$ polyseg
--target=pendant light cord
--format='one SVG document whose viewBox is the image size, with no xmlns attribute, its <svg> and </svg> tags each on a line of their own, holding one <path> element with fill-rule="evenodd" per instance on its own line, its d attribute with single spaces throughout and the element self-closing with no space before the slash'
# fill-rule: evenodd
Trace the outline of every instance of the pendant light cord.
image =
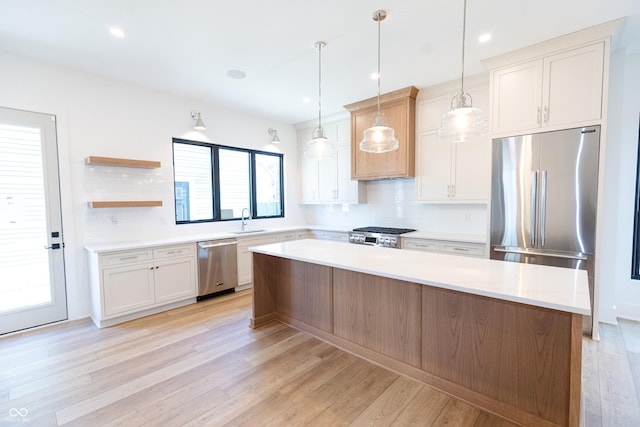
<svg viewBox="0 0 640 427">
<path fill-rule="evenodd" d="M 322 130 L 321 119 L 321 82 L 322 78 L 321 71 L 321 52 L 323 45 L 322 41 L 317 44 L 318 48 L 319 56 L 318 64 L 319 64 L 318 76 L 319 78 L 318 81 L 318 128 Z"/>
<path fill-rule="evenodd" d="M 463 22 L 462 41 L 462 46 L 461 69 L 461 98 L 460 102 L 464 103 L 464 69 L 465 49 L 466 27 L 466 5 L 468 1 L 464 0 Z"/>
<path fill-rule="evenodd" d="M 378 17 L 377 21 L 378 25 L 378 46 L 377 44 L 378 52 L 377 75 L 377 87 L 378 93 L 377 108 L 378 112 L 376 122 L 377 125 L 380 119 L 380 105 L 381 87 L 380 83 L 381 79 L 380 72 L 380 66 L 381 62 L 380 57 L 380 42 L 381 38 L 380 34 L 381 28 L 381 15 L 378 11 Z"/>
</svg>

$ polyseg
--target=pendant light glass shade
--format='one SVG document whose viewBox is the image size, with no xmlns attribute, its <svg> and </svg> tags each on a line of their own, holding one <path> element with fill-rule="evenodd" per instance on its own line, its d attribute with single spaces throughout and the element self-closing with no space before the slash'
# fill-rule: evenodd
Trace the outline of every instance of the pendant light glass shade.
<svg viewBox="0 0 640 427">
<path fill-rule="evenodd" d="M 452 101 L 452 105 L 456 103 L 454 107 L 448 112 L 443 115 L 441 127 L 438 132 L 438 136 L 442 139 L 445 139 L 452 143 L 468 142 L 475 137 L 481 136 L 486 134 L 488 130 L 487 122 L 481 110 L 472 106 L 471 98 L 469 94 L 464 93 L 455 96 Z M 465 101 L 469 98 L 469 102 Z"/>
<path fill-rule="evenodd" d="M 473 107 L 472 102 L 472 97 L 464 91 L 464 60 L 465 46 L 466 24 L 466 0 L 464 1 L 462 44 L 461 87 L 460 93 L 453 97 L 451 103 L 451 110 L 443 115 L 441 127 L 438 133 L 439 137 L 453 143 L 465 142 L 471 140 L 475 137 L 484 135 L 487 131 L 487 122 L 481 110 Z"/>
<path fill-rule="evenodd" d="M 393 128 L 386 126 L 383 115 L 380 112 L 380 22 L 386 18 L 386 11 L 379 10 L 373 13 L 373 20 L 378 23 L 378 65 L 377 76 L 378 88 L 377 111 L 375 124 L 363 132 L 363 139 L 358 146 L 361 151 L 372 153 L 383 153 L 393 151 L 399 148 L 399 143 L 395 136 L 395 132 Z"/>
<path fill-rule="evenodd" d="M 304 153 L 305 157 L 307 158 L 320 160 L 333 157 L 336 151 L 334 143 L 328 139 L 321 123 L 321 54 L 322 48 L 326 46 L 326 42 L 320 41 L 315 43 L 319 56 L 318 65 L 319 69 L 318 74 L 318 126 L 312 132 L 312 138 L 306 145 Z"/>
<path fill-rule="evenodd" d="M 380 153 L 389 152 L 398 149 L 399 143 L 395 136 L 395 132 L 393 128 L 384 125 L 382 115 L 378 113 L 376 117 L 376 121 L 375 125 L 365 130 L 363 134 L 363 140 L 360 142 L 359 147 L 361 151 L 373 153 Z"/>
<path fill-rule="evenodd" d="M 334 144 L 327 138 L 323 128 L 317 126 L 312 133 L 312 140 L 308 142 L 305 151 L 305 157 L 312 159 L 323 160 L 323 159 L 332 158 L 336 152 Z"/>
</svg>

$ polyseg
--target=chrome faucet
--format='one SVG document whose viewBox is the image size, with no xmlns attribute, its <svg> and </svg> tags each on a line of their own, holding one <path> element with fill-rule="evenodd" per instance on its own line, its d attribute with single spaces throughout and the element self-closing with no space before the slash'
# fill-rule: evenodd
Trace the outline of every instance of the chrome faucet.
<svg viewBox="0 0 640 427">
<path fill-rule="evenodd" d="M 244 216 L 245 210 L 247 213 L 246 219 L 247 221 L 250 217 L 250 212 L 248 208 L 243 208 L 241 215 L 241 230 L 244 231 L 246 226 L 245 215 Z"/>
</svg>

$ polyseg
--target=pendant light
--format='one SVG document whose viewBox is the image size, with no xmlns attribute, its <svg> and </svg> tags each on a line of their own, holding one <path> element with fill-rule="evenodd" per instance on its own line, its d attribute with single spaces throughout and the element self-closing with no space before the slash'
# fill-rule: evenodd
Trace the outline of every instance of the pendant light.
<svg viewBox="0 0 640 427">
<path fill-rule="evenodd" d="M 314 128 L 312 132 L 312 139 L 307 144 L 305 148 L 305 157 L 312 159 L 320 160 L 332 157 L 335 155 L 335 144 L 328 139 L 322 126 L 321 117 L 321 56 L 322 48 L 326 47 L 326 42 L 322 41 L 319 41 L 314 44 L 318 51 L 318 127 Z"/>
<path fill-rule="evenodd" d="M 378 10 L 372 14 L 373 20 L 378 23 L 378 59 L 377 84 L 378 88 L 377 103 L 377 112 L 375 122 L 373 126 L 365 130 L 363 134 L 363 138 L 359 145 L 359 150 L 371 153 L 380 153 L 389 152 L 398 149 L 399 143 L 395 136 L 395 132 L 393 128 L 387 126 L 384 122 L 384 118 L 380 111 L 380 22 L 386 18 L 386 11 L 382 10 Z"/>
<path fill-rule="evenodd" d="M 465 46 L 466 24 L 466 0 L 464 0 L 462 43 L 461 89 L 459 94 L 455 95 L 451 101 L 451 110 L 443 115 L 441 128 L 438 133 L 439 137 L 453 143 L 470 141 L 474 137 L 484 135 L 487 130 L 487 122 L 481 110 L 472 106 L 472 97 L 464 91 L 464 62 Z"/>
</svg>

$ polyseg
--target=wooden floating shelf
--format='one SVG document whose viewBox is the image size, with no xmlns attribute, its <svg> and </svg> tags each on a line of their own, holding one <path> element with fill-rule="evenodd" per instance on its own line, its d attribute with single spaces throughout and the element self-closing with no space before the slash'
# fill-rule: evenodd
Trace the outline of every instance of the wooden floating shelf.
<svg viewBox="0 0 640 427">
<path fill-rule="evenodd" d="M 161 168 L 161 162 L 157 161 L 138 160 L 132 159 L 114 158 L 106 157 L 90 156 L 85 159 L 85 164 L 90 165 L 114 166 L 123 167 L 148 168 Z"/>
<path fill-rule="evenodd" d="M 163 201 L 89 201 L 88 204 L 89 208 L 120 208 L 143 207 L 159 207 L 163 206 Z"/>
</svg>

